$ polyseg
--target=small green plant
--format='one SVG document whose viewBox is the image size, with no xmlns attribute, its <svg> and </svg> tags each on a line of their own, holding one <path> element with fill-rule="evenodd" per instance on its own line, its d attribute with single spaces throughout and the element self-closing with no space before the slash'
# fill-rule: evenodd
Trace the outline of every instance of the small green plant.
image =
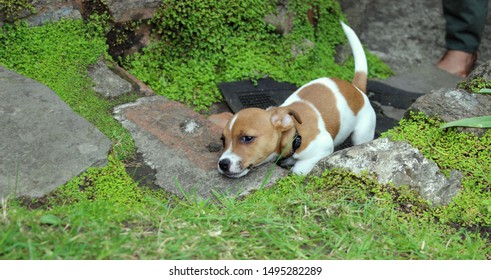
<svg viewBox="0 0 491 280">
<path fill-rule="evenodd" d="M 110 155 L 108 161 L 108 166 L 101 168 L 90 168 L 81 175 L 74 178 L 64 186 L 54 191 L 46 204 L 71 204 L 89 201 L 105 201 L 109 203 L 116 203 L 130 207 L 143 202 L 148 194 L 148 190 L 143 189 L 138 186 L 126 172 L 124 165 L 121 161 L 117 160 L 114 156 Z"/>
<path fill-rule="evenodd" d="M 468 92 L 473 93 L 487 94 L 491 94 L 491 89 L 490 91 L 491 85 L 491 81 L 484 80 L 482 77 L 477 77 L 469 81 L 464 81 L 460 82 L 457 86 L 457 88 L 462 89 Z"/>
<path fill-rule="evenodd" d="M 88 29 L 91 30 L 92 33 L 97 34 L 102 37 L 110 31 L 111 27 L 111 18 L 109 14 L 109 12 L 105 12 L 101 14 L 98 14 L 94 13 L 88 16 L 87 25 Z"/>
<path fill-rule="evenodd" d="M 33 1 L 31 0 L 0 0 L 0 13 L 4 13 L 7 20 L 9 21 L 13 21 L 19 18 L 20 16 L 28 14 L 32 14 L 36 12 L 36 10 L 33 5 Z"/>
<path fill-rule="evenodd" d="M 487 199 L 489 200 L 484 200 L 483 203 L 484 207 L 485 206 L 488 213 L 491 213 L 491 199 Z"/>
</svg>

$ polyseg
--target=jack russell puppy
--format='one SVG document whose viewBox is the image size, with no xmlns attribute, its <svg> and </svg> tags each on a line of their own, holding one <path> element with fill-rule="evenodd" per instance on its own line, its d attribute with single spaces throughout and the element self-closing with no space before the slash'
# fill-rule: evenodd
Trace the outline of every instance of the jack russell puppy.
<svg viewBox="0 0 491 280">
<path fill-rule="evenodd" d="M 241 110 L 234 115 L 230 114 L 228 122 L 224 128 L 222 139 L 225 150 L 218 162 L 218 171 L 228 177 L 237 178 L 244 176 L 253 168 L 280 157 L 282 166 L 293 166 L 291 170 L 294 174 L 304 175 L 309 173 L 318 161 L 334 152 L 334 147 L 341 144 L 351 135 L 352 144 L 357 145 L 373 140 L 376 122 L 376 115 L 366 95 L 367 75 L 367 61 L 361 42 L 353 30 L 341 21 L 342 28 L 348 39 L 354 57 L 355 67 L 355 74 L 352 83 L 336 78 L 319 78 L 304 85 L 297 90 L 279 107 L 271 107 L 265 110 L 257 108 L 249 108 Z"/>
</svg>

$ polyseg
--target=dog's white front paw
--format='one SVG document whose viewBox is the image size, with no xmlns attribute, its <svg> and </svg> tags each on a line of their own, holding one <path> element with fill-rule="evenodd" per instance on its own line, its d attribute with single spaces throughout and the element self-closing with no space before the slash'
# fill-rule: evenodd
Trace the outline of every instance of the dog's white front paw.
<svg viewBox="0 0 491 280">
<path fill-rule="evenodd" d="M 306 175 L 312 170 L 315 165 L 317 161 L 313 162 L 299 161 L 297 161 L 293 167 L 291 168 L 292 173 L 299 175 Z"/>
</svg>

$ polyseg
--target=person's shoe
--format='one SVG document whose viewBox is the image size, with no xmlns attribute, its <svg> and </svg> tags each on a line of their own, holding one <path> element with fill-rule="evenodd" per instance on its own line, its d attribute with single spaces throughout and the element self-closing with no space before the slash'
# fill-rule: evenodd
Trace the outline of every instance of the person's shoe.
<svg viewBox="0 0 491 280">
<path fill-rule="evenodd" d="M 469 53 L 461 51 L 455 50 L 448 50 L 441 59 L 437 62 L 437 67 L 454 75 L 464 78 L 468 76 L 473 68 L 477 59 L 477 53 Z"/>
</svg>

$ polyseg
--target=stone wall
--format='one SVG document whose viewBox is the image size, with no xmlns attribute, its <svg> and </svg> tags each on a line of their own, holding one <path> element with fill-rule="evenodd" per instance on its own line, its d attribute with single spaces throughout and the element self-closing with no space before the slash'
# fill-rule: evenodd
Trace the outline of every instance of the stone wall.
<svg viewBox="0 0 491 280">
<path fill-rule="evenodd" d="M 81 11 L 83 8 L 83 0 L 27 0 L 25 5 L 21 6 L 17 5 L 14 12 L 10 11 L 7 11 L 6 7 L 0 6 L 0 21 L 2 22 L 6 21 L 11 22 L 17 19 L 24 19 L 31 25 L 36 26 L 41 25 L 48 21 L 57 21 L 63 18 L 81 18 Z"/>
</svg>

